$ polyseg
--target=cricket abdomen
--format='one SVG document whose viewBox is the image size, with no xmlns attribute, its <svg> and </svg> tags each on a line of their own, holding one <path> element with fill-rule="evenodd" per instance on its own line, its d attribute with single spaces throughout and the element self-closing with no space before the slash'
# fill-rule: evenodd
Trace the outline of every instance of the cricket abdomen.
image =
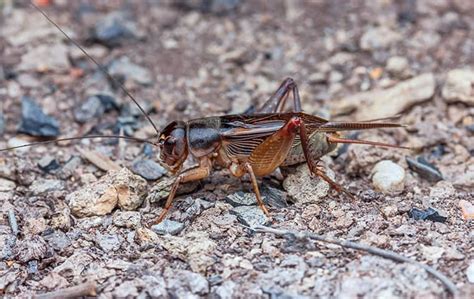
<svg viewBox="0 0 474 299">
<path fill-rule="evenodd" d="M 335 149 L 337 145 L 332 143 L 329 143 L 327 139 L 326 133 L 322 132 L 313 132 L 309 137 L 309 153 L 310 157 L 313 161 L 317 161 L 323 156 L 331 152 Z M 293 145 L 284 161 L 280 166 L 289 166 L 303 163 L 306 161 L 300 139 L 299 138 L 294 141 Z"/>
</svg>

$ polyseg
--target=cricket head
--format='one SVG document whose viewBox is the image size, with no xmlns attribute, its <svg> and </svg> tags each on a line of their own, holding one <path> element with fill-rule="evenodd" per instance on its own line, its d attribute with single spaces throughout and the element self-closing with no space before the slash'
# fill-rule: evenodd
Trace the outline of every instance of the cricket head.
<svg viewBox="0 0 474 299">
<path fill-rule="evenodd" d="M 179 170 L 186 159 L 188 154 L 188 151 L 186 137 L 186 126 L 185 122 L 181 121 L 174 121 L 169 124 L 161 131 L 159 140 L 160 154 L 160 159 L 162 163 L 168 170 L 174 174 Z"/>
</svg>

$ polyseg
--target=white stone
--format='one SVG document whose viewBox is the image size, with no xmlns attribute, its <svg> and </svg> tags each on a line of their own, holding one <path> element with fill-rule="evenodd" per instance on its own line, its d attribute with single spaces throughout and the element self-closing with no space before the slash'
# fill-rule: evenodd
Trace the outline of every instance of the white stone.
<svg viewBox="0 0 474 299">
<path fill-rule="evenodd" d="M 372 181 L 375 189 L 386 194 L 396 194 L 402 192 L 404 188 L 405 171 L 402 167 L 395 163 L 389 160 L 383 160 L 376 164 L 372 171 L 373 176 Z"/>
<path fill-rule="evenodd" d="M 474 71 L 467 69 L 456 69 L 450 71 L 447 76 L 445 83 L 442 90 L 442 95 L 444 99 L 448 102 L 463 102 L 470 105 L 474 105 Z"/>
</svg>

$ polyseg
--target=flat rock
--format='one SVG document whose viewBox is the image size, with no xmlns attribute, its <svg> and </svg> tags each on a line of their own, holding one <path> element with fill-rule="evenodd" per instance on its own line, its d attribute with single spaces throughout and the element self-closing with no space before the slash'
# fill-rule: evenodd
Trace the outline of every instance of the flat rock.
<svg viewBox="0 0 474 299">
<path fill-rule="evenodd" d="M 436 86 L 435 76 L 431 73 L 426 73 L 402 82 L 390 88 L 363 92 L 352 95 L 345 98 L 335 107 L 336 113 L 347 113 L 356 110 L 358 119 L 370 119 L 388 117 L 398 114 L 415 105 L 430 99 L 434 94 Z M 360 107 L 364 108 L 358 109 Z"/>
<path fill-rule="evenodd" d="M 116 47 L 120 46 L 127 40 L 132 40 L 137 39 L 142 35 L 138 30 L 136 23 L 130 20 L 124 12 L 111 12 L 99 20 L 94 27 L 91 35 L 91 39 L 98 43 L 102 44 L 108 47 Z"/>
<path fill-rule="evenodd" d="M 32 14 L 29 12 L 22 10 L 13 9 L 8 15 L 8 21 L 5 22 L 2 27 L 2 35 L 9 43 L 15 47 L 19 47 L 28 43 L 45 38 L 47 36 L 55 36 L 60 37 L 61 33 L 55 28 L 40 14 Z"/>
<path fill-rule="evenodd" d="M 81 123 L 85 123 L 95 118 L 102 116 L 105 112 L 105 108 L 102 104 L 99 98 L 95 96 L 91 96 L 86 99 L 83 103 L 74 110 L 74 117 L 77 122 Z"/>
<path fill-rule="evenodd" d="M 51 172 L 59 168 L 60 168 L 60 166 L 58 162 L 53 156 L 49 155 L 45 155 L 39 160 L 37 164 L 39 168 L 43 171 L 47 173 Z"/>
<path fill-rule="evenodd" d="M 462 102 L 469 105 L 474 105 L 474 70 L 466 69 L 456 69 L 448 72 L 446 80 L 442 89 L 442 95 L 445 100 L 449 103 L 458 102 Z"/>
<path fill-rule="evenodd" d="M 141 221 L 141 216 L 140 212 L 132 211 L 117 211 L 113 216 L 113 223 L 114 225 L 119 227 L 134 228 L 139 226 Z"/>
<path fill-rule="evenodd" d="M 405 171 L 402 167 L 395 163 L 389 160 L 384 160 L 377 163 L 374 167 L 372 171 L 372 181 L 374 186 L 376 190 L 382 192 L 386 194 L 396 194 L 402 192 L 404 188 Z"/>
<path fill-rule="evenodd" d="M 168 234 L 172 235 L 176 235 L 180 233 L 184 228 L 184 224 L 180 222 L 165 219 L 160 223 L 152 226 L 151 229 L 158 234 L 163 235 Z"/>
<path fill-rule="evenodd" d="M 371 28 L 364 33 L 361 37 L 360 42 L 360 46 L 363 50 L 367 50 L 371 51 L 376 50 L 383 49 L 387 48 L 393 44 L 400 41 L 402 37 L 399 33 L 392 30 L 386 27 L 374 27 L 376 28 Z"/>
<path fill-rule="evenodd" d="M 98 234 L 96 240 L 96 241 L 100 248 L 106 252 L 108 252 L 115 251 L 119 249 L 122 242 L 122 239 L 116 234 Z"/>
<path fill-rule="evenodd" d="M 466 270 L 466 274 L 467 278 L 470 283 L 474 283 L 474 260 L 470 262 L 470 264 Z"/>
<path fill-rule="evenodd" d="M 240 206 L 247 206 L 256 205 L 257 203 L 255 194 L 251 193 L 247 193 L 242 191 L 238 191 L 238 192 L 228 195 L 225 200 L 230 204 L 235 207 Z"/>
<path fill-rule="evenodd" d="M 243 224 L 250 227 L 266 224 L 267 220 L 267 218 L 261 209 L 257 206 L 238 206 L 238 207 L 231 208 L 230 213 L 236 215 L 238 220 Z"/>
<path fill-rule="evenodd" d="M 45 241 L 54 249 L 60 251 L 67 247 L 71 244 L 71 240 L 69 238 L 64 232 L 60 230 L 57 230 L 52 233 L 44 236 Z"/>
<path fill-rule="evenodd" d="M 176 295 L 177 298 L 199 298 L 194 295 L 204 296 L 209 293 L 209 284 L 207 280 L 203 275 L 186 270 L 176 269 L 167 268 L 164 272 L 164 276 L 167 282 L 167 288 L 169 292 Z"/>
<path fill-rule="evenodd" d="M 163 176 L 166 172 L 166 169 L 159 164 L 154 161 L 149 159 L 144 159 L 146 160 L 139 160 L 133 163 L 132 166 L 132 170 L 135 174 L 139 175 L 147 180 L 156 180 Z"/>
<path fill-rule="evenodd" d="M 388 59 L 386 66 L 387 71 L 395 76 L 399 78 L 405 78 L 409 77 L 411 72 L 409 62 L 407 58 L 406 57 L 398 56 L 393 56 Z"/>
<path fill-rule="evenodd" d="M 98 181 L 86 186 L 79 190 L 67 195 L 66 200 L 73 214 L 80 217 L 95 216 L 109 214 L 118 204 L 122 209 L 131 210 L 136 209 L 143 201 L 142 197 L 147 185 L 144 179 L 131 173 L 128 169 L 124 168 L 119 171 L 111 171 Z"/>
<path fill-rule="evenodd" d="M 30 185 L 30 190 L 34 195 L 38 195 L 54 191 L 62 190 L 66 187 L 64 182 L 60 180 L 50 179 L 38 179 L 40 180 L 35 180 L 31 186 Z"/>
<path fill-rule="evenodd" d="M 3 134 L 5 130 L 5 120 L 4 115 L 0 110 L 0 135 L 4 135 Z"/>
<path fill-rule="evenodd" d="M 47 137 L 56 137 L 60 135 L 59 125 L 58 121 L 54 118 L 45 114 L 42 110 L 40 106 L 36 104 L 33 98 L 27 96 L 23 96 L 21 100 L 22 102 L 22 117 L 20 125 L 18 129 L 18 133 L 23 133 L 34 136 Z"/>
<path fill-rule="evenodd" d="M 462 215 L 465 220 L 474 220 L 474 206 L 471 202 L 464 200 L 460 200 L 459 203 L 459 205 L 461 209 Z"/>
<path fill-rule="evenodd" d="M 151 72 L 147 69 L 131 62 L 129 58 L 124 56 L 112 62 L 108 69 L 109 73 L 113 76 L 121 77 L 125 77 L 127 80 L 131 80 L 139 84 L 144 85 L 149 85 L 153 82 L 153 78 Z"/>
<path fill-rule="evenodd" d="M 44 44 L 33 47 L 25 54 L 21 57 L 21 61 L 18 67 L 18 71 L 23 71 L 44 72 L 51 71 L 61 73 L 67 72 L 70 68 L 70 63 L 68 57 L 68 47 L 61 43 L 55 43 L 57 44 L 50 45 Z"/>
<path fill-rule="evenodd" d="M 446 213 L 442 212 L 430 207 L 431 208 L 425 209 L 427 210 L 422 210 L 415 208 L 410 209 L 408 213 L 409 217 L 414 219 L 415 220 L 429 220 L 435 222 L 442 222 L 442 223 L 446 222 L 447 218 Z"/>
<path fill-rule="evenodd" d="M 308 169 L 307 165 L 300 165 L 294 174 L 291 174 L 284 180 L 283 185 L 284 189 L 288 192 L 288 194 L 295 202 L 300 203 L 312 203 L 317 202 L 321 200 L 326 197 L 328 193 L 330 188 L 328 183 L 318 177 L 313 177 Z M 334 174 L 332 171 L 328 171 L 328 176 L 334 179 Z"/>
<path fill-rule="evenodd" d="M 167 198 L 170 192 L 172 185 L 176 178 L 165 177 L 156 182 L 148 193 L 147 198 L 151 203 L 159 202 L 161 200 Z M 198 181 L 188 182 L 189 183 L 180 184 L 179 188 L 177 189 L 176 196 L 192 192 L 198 187 L 199 183 Z"/>
<path fill-rule="evenodd" d="M 0 192 L 8 192 L 13 191 L 16 187 L 16 183 L 13 181 L 7 179 L 1 178 L 0 179 Z"/>
<path fill-rule="evenodd" d="M 418 174 L 420 177 L 425 179 L 431 182 L 437 182 L 443 179 L 443 176 L 439 169 L 438 169 L 433 165 L 427 161 L 422 157 L 419 157 L 416 159 L 410 157 L 406 157 L 406 161 L 410 169 Z"/>
</svg>

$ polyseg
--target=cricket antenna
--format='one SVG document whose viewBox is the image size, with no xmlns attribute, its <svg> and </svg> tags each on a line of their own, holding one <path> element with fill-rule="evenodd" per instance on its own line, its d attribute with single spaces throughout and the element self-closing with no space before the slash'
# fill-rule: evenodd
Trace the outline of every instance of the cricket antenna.
<svg viewBox="0 0 474 299">
<path fill-rule="evenodd" d="M 91 56 L 87 53 L 83 47 L 73 39 L 58 25 L 39 7 L 30 0 L 30 4 L 37 10 L 53 25 L 65 36 L 67 40 L 75 45 L 78 49 L 82 51 L 83 54 L 99 68 L 101 72 L 107 76 L 115 85 L 119 86 L 122 91 L 133 101 L 142 113 L 150 123 L 153 127 L 157 134 L 160 132 L 149 116 L 140 105 L 137 101 L 131 94 L 124 86 L 124 85 L 112 76 L 109 73 L 106 69 Z"/>
<path fill-rule="evenodd" d="M 103 138 L 114 138 L 130 140 L 142 143 L 146 143 L 157 146 L 157 144 L 153 142 L 149 141 L 145 139 L 133 137 L 117 135 L 87 135 L 85 136 L 72 137 L 64 138 L 35 142 L 21 145 L 2 149 L 0 149 L 0 152 L 3 152 L 12 150 L 26 147 L 30 147 L 38 145 L 42 145 L 62 141 L 66 141 L 86 139 Z"/>
</svg>

